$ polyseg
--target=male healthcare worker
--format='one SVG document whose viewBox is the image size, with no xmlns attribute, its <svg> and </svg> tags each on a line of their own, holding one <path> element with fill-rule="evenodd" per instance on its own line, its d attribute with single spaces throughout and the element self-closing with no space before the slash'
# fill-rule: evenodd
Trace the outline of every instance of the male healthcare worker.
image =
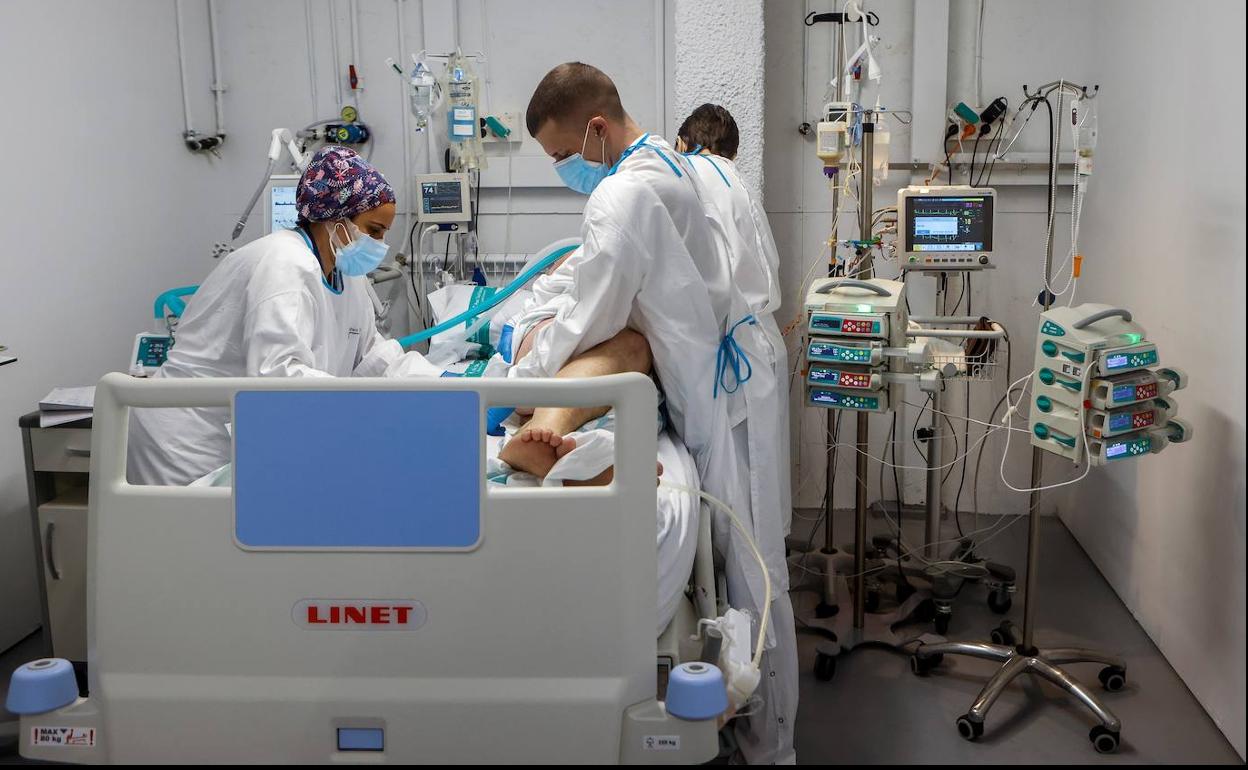
<svg viewBox="0 0 1248 770">
<path fill-rule="evenodd" d="M 351 149 L 329 145 L 314 154 L 296 189 L 298 227 L 259 238 L 222 259 L 190 300 L 177 328 L 176 341 L 156 378 L 381 376 L 414 354 L 404 354 L 399 344 L 380 335 L 367 289 L 367 273 L 379 266 L 389 247 L 382 241 L 395 216 L 395 192 L 379 172 Z M 223 408 L 133 409 L 127 468 L 131 484 L 185 485 L 230 461 L 229 410 Z"/>
<path fill-rule="evenodd" d="M 556 162 L 555 168 L 568 187 L 588 195 L 582 230 L 583 248 L 569 257 L 548 283 L 564 282 L 567 288 L 528 308 L 512 322 L 521 353 L 509 376 L 553 376 L 573 357 L 631 327 L 647 339 L 672 423 L 696 459 L 704 490 L 732 505 L 744 520 L 749 514 L 749 496 L 739 470 L 728 419 L 728 398 L 716 396 L 716 360 L 734 297 L 724 237 L 702 207 L 687 162 L 662 139 L 642 131 L 623 109 L 615 86 L 603 72 L 580 62 L 559 65 L 543 78 L 530 101 L 526 117 L 528 130 Z M 747 723 L 737 719 L 740 748 L 750 762 L 793 761 L 778 730 L 762 726 L 769 720 L 791 728 L 792 714 L 775 713 L 775 699 Z M 733 531 L 725 536 L 722 547 L 732 605 L 762 606 L 762 574 L 745 546 Z M 559 410 L 538 410 L 531 421 L 557 434 L 571 428 L 558 422 Z M 773 678 L 772 652 L 762 660 L 762 679 Z M 532 458 L 507 456 L 505 448 L 501 458 L 514 465 Z"/>
<path fill-rule="evenodd" d="M 766 216 L 733 162 L 739 145 L 739 130 L 731 114 L 721 106 L 706 103 L 694 110 L 679 128 L 676 146 L 689 160 L 707 215 L 717 223 L 727 240 L 732 279 L 738 295 L 732 318 L 750 317 L 754 322 L 738 325 L 733 337 L 743 350 L 747 378 L 734 388 L 733 431 L 737 453 L 745 452 L 739 465 L 747 475 L 754 531 L 777 590 L 772 606 L 778 645 L 772 651 L 775 676 L 762 678 L 759 694 L 773 701 L 778 711 L 793 717 L 796 713 L 798 682 L 795 630 L 788 593 L 788 573 L 784 539 L 791 526 L 787 349 L 774 316 L 780 305 L 778 254 Z M 776 739 L 788 756 L 776 756 L 776 762 L 792 761 L 792 718 L 786 718 L 783 724 L 775 721 Z"/>
</svg>

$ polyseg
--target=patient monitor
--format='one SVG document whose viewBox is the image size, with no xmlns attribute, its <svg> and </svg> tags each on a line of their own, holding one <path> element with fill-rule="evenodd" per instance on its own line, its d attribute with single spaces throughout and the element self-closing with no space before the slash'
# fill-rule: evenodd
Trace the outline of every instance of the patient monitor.
<svg viewBox="0 0 1248 770">
<path fill-rule="evenodd" d="M 296 192 L 300 175 L 283 174 L 271 176 L 266 186 L 264 227 L 266 235 L 279 230 L 292 228 L 296 226 L 298 219 L 296 203 Z"/>
<path fill-rule="evenodd" d="M 472 220 L 469 179 L 467 173 L 445 173 L 418 175 L 416 179 L 418 194 L 418 219 L 423 223 L 466 223 Z"/>
<path fill-rule="evenodd" d="M 898 191 L 899 252 L 903 256 L 902 269 L 976 270 L 992 267 L 995 199 L 995 189 L 964 186 L 911 186 Z"/>
</svg>

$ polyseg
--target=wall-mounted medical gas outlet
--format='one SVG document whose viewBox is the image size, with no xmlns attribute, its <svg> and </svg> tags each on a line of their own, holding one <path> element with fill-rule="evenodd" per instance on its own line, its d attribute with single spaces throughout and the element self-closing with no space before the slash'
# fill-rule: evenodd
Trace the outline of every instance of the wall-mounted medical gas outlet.
<svg viewBox="0 0 1248 770">
<path fill-rule="evenodd" d="M 1054 308 L 1042 314 L 1037 337 L 1030 416 L 1031 444 L 1076 462 L 1085 460 L 1097 464 L 1158 452 L 1169 444 L 1186 441 L 1193 435 L 1190 426 L 1175 418 L 1177 403 L 1167 396 L 1186 385 L 1186 375 L 1174 368 L 1159 368 L 1160 354 L 1128 310 L 1090 303 L 1079 306 Z"/>
<path fill-rule="evenodd" d="M 522 124 L 520 114 L 515 112 L 503 112 L 486 115 L 480 118 L 480 135 L 483 143 L 518 143 L 522 141 Z"/>
<path fill-rule="evenodd" d="M 885 355 L 888 348 L 905 349 L 906 318 L 904 283 L 880 279 L 863 280 L 828 278 L 816 281 L 807 295 L 805 305 L 809 338 L 805 348 L 806 396 L 808 405 L 827 408 L 875 412 L 887 411 L 901 399 L 900 385 L 888 382 L 885 374 L 904 364 L 904 358 Z"/>
</svg>

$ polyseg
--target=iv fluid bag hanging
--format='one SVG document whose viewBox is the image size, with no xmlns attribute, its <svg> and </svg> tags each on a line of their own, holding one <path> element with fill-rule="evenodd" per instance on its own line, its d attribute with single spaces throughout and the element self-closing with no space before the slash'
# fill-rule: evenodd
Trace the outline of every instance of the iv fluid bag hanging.
<svg viewBox="0 0 1248 770">
<path fill-rule="evenodd" d="M 469 59 L 458 51 L 448 60 L 443 79 L 443 91 L 447 107 L 447 129 L 452 151 L 452 167 L 458 171 L 478 170 L 485 168 L 485 157 L 478 127 L 478 111 L 479 79 L 473 70 Z"/>
<path fill-rule="evenodd" d="M 877 123 L 874 131 L 873 148 L 873 185 L 878 186 L 888 178 L 889 166 L 890 138 L 890 132 L 882 123 Z"/>
<path fill-rule="evenodd" d="M 434 100 L 435 78 L 425 62 L 418 59 L 413 55 L 415 65 L 410 76 L 410 92 L 409 96 L 411 112 L 415 118 L 415 132 L 422 132 L 427 129 L 434 109 Z"/>
</svg>

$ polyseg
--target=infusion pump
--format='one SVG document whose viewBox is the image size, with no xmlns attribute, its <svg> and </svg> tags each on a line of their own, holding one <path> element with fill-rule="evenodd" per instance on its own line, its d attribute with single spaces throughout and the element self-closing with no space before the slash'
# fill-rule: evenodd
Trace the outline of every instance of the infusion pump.
<svg viewBox="0 0 1248 770">
<path fill-rule="evenodd" d="M 1030 415 L 1031 444 L 1076 462 L 1086 455 L 1089 462 L 1098 465 L 1162 451 L 1168 444 L 1188 441 L 1192 436 L 1191 426 L 1175 417 L 1179 406 L 1171 394 L 1187 385 L 1187 375 L 1180 369 L 1162 366 L 1158 349 L 1127 309 L 1091 303 L 1073 307 L 1052 308 L 1041 315 L 1036 347 Z"/>
<path fill-rule="evenodd" d="M 880 279 L 825 278 L 815 282 L 806 297 L 807 344 L 805 349 L 806 403 L 810 406 L 868 412 L 888 412 L 901 398 L 900 385 L 888 375 L 904 364 L 904 359 L 885 354 L 892 350 L 905 349 L 907 320 L 903 282 Z"/>
</svg>

